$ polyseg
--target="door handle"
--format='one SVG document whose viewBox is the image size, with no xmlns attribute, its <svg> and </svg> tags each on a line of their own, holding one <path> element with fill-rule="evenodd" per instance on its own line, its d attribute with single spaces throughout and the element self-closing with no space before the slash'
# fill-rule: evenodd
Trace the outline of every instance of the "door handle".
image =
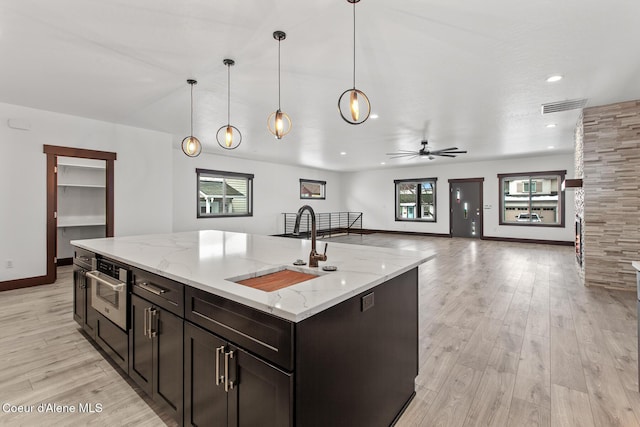
<svg viewBox="0 0 640 427">
<path fill-rule="evenodd" d="M 86 273 L 86 275 L 97 282 L 107 286 L 113 290 L 113 291 L 120 292 L 124 290 L 126 283 L 117 281 L 114 279 L 110 279 L 111 281 L 104 278 L 100 277 L 101 273 L 97 271 L 91 271 Z M 112 283 L 112 281 L 115 282 L 116 283 Z M 105 276 L 108 277 L 110 276 Z"/>
<path fill-rule="evenodd" d="M 234 383 L 233 381 L 229 381 L 229 359 L 233 359 L 234 351 L 232 350 L 227 353 L 226 351 L 225 354 L 225 367 L 224 372 L 225 392 L 229 392 L 228 391 L 233 389 Z"/>
<path fill-rule="evenodd" d="M 145 308 L 144 310 L 143 321 L 143 334 L 146 338 L 147 335 L 148 325 L 148 312 L 149 308 Z"/>
<path fill-rule="evenodd" d="M 149 308 L 149 338 L 152 339 L 152 338 L 157 336 L 157 310 L 154 308 Z"/>
<path fill-rule="evenodd" d="M 219 346 L 221 347 L 216 348 L 215 363 L 216 365 L 215 370 L 216 382 L 216 386 L 219 386 L 224 379 L 225 378 L 224 376 L 220 376 L 220 357 L 219 357 L 221 353 L 224 353 L 224 346 Z"/>
</svg>

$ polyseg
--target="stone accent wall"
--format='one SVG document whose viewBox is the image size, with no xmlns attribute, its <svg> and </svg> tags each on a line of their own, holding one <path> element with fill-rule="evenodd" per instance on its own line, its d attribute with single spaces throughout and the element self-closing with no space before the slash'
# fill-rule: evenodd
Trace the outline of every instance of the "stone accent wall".
<svg viewBox="0 0 640 427">
<path fill-rule="evenodd" d="M 577 123 L 575 134 L 575 178 L 584 178 L 584 143 L 583 120 L 583 116 L 581 115 Z M 576 217 L 581 218 L 584 224 L 584 188 L 574 188 L 575 193 L 574 198 Z M 584 273 L 585 269 L 584 257 L 583 262 L 578 266 L 579 270 L 579 276 L 583 285 L 585 284 L 585 277 Z M 584 237 L 584 226 L 581 231 L 580 240 L 582 247 L 583 254 L 585 242 Z"/>
<path fill-rule="evenodd" d="M 636 290 L 635 272 L 631 265 L 632 260 L 640 261 L 640 100 L 595 107 L 586 108 L 583 113 L 584 147 L 583 151 L 584 163 L 583 179 L 584 201 L 584 253 L 585 285 L 590 286 L 600 286 Z"/>
</svg>

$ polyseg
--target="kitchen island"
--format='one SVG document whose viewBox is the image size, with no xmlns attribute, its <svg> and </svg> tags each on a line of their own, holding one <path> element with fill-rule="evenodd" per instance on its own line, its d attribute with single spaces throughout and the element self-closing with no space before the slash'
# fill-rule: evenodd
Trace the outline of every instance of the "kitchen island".
<svg viewBox="0 0 640 427">
<path fill-rule="evenodd" d="M 382 426 L 393 424 L 413 396 L 418 366 L 418 266 L 434 256 L 429 253 L 331 243 L 327 251 L 328 260 L 319 266 L 337 266 L 336 271 L 292 265 L 295 260 L 307 260 L 312 244 L 306 240 L 208 230 L 180 233 L 85 240 L 72 242 L 81 252 L 110 260 L 131 271 L 128 325 L 123 332 L 127 340 L 127 354 L 120 354 L 123 369 L 154 399 L 164 403 L 178 421 L 187 425 L 236 425 L 313 426 L 317 425 Z M 307 280 L 269 292 L 238 283 L 283 270 L 309 275 Z M 125 353 L 122 343 L 102 347 L 118 347 Z"/>
</svg>

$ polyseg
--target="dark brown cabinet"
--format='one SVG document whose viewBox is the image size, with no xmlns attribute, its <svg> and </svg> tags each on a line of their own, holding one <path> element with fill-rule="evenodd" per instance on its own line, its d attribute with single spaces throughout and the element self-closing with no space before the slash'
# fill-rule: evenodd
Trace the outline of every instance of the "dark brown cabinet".
<svg viewBox="0 0 640 427">
<path fill-rule="evenodd" d="M 78 264 L 74 266 L 74 318 L 102 348 L 147 395 L 160 404 L 179 423 L 187 426 L 278 427 L 299 426 L 316 427 L 347 425 L 351 427 L 380 427 L 394 425 L 415 394 L 415 380 L 418 370 L 418 269 L 414 268 L 298 322 L 283 319 L 266 312 L 132 266 L 133 279 L 130 283 L 128 330 L 121 329 L 91 307 L 91 281 L 85 276 L 88 268 Z"/>
<path fill-rule="evenodd" d="M 168 311 L 132 293 L 131 298 L 131 319 L 129 334 L 129 376 L 153 399 L 162 404 L 165 408 L 178 422 L 182 422 L 183 414 L 183 377 L 182 373 L 183 359 L 183 319 Z"/>
<path fill-rule="evenodd" d="M 73 272 L 74 294 L 74 319 L 90 337 L 95 338 L 95 331 L 97 319 L 97 313 L 91 305 L 91 281 L 87 280 L 86 273 L 92 269 L 92 261 L 95 256 L 93 253 L 77 248 L 74 250 Z"/>
<path fill-rule="evenodd" d="M 215 335 L 201 328 L 185 322 L 184 352 L 185 356 L 184 372 L 185 378 L 185 425 L 246 427 L 259 425 L 266 427 L 272 426 L 284 427 L 293 425 L 293 376 L 235 346 Z"/>
<path fill-rule="evenodd" d="M 74 265 L 73 272 L 74 294 L 74 320 L 82 327 L 84 327 L 86 316 L 86 301 L 87 303 L 86 294 L 86 274 L 87 270 L 77 265 Z"/>
</svg>

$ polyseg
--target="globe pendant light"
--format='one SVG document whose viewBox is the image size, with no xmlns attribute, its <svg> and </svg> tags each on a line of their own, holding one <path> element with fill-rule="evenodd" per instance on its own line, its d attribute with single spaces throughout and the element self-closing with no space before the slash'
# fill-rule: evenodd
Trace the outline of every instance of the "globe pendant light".
<svg viewBox="0 0 640 427">
<path fill-rule="evenodd" d="M 193 134 L 193 86 L 198 82 L 193 79 L 188 79 L 187 82 L 191 87 L 191 117 L 190 121 L 191 125 L 190 130 L 190 135 L 183 139 L 182 144 L 182 149 L 185 154 L 190 157 L 197 157 L 201 152 L 202 146 L 199 140 Z"/>
<path fill-rule="evenodd" d="M 353 88 L 345 90 L 340 96 L 338 102 L 338 110 L 343 120 L 350 124 L 357 125 L 365 122 L 369 117 L 371 110 L 369 100 L 365 93 L 360 90 L 356 89 L 355 80 L 356 71 L 355 50 L 355 4 L 361 0 L 347 0 L 347 2 L 353 4 Z M 348 94 L 350 95 L 348 97 L 344 96 Z"/>
<path fill-rule="evenodd" d="M 236 148 L 242 143 L 242 133 L 234 126 L 230 125 L 230 67 L 234 65 L 235 61 L 231 59 L 224 59 L 223 62 L 228 68 L 228 118 L 227 125 L 219 128 L 216 134 L 216 139 L 221 148 L 231 150 Z M 224 136 L 220 133 L 224 130 Z"/>
<path fill-rule="evenodd" d="M 282 31 L 275 31 L 273 34 L 274 39 L 278 40 L 278 110 L 270 114 L 267 121 L 269 131 L 278 139 L 282 139 L 282 137 L 289 133 L 292 127 L 292 123 L 291 120 L 287 114 L 281 111 L 280 104 L 280 61 L 280 42 L 286 38 L 286 34 Z"/>
</svg>

